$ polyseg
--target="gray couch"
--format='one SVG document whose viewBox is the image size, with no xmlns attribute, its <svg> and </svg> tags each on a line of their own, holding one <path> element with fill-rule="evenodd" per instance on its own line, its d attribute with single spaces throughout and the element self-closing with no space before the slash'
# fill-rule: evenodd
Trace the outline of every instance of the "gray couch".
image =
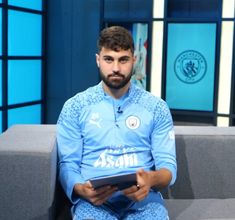
<svg viewBox="0 0 235 220">
<path fill-rule="evenodd" d="M 174 186 L 163 192 L 169 212 L 171 220 L 189 220 L 224 219 L 228 220 L 235 219 L 235 128 L 202 127 L 176 126 L 176 145 L 178 165 L 178 178 Z M 70 204 L 64 195 L 57 180 L 57 160 L 55 136 L 55 125 L 16 125 L 9 129 L 0 136 L 0 220 L 47 220 L 51 219 L 62 220 L 68 219 L 69 209 Z"/>
</svg>

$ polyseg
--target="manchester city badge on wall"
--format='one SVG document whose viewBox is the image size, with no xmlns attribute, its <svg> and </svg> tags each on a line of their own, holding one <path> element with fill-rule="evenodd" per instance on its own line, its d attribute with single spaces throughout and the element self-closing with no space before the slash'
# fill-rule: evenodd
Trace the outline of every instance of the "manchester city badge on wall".
<svg viewBox="0 0 235 220">
<path fill-rule="evenodd" d="M 196 83 L 203 79 L 206 73 L 207 67 L 207 65 L 206 60 L 202 54 L 197 51 L 193 50 L 186 50 L 179 54 L 176 59 L 174 65 L 174 70 L 176 75 L 179 80 L 185 83 L 190 83 L 188 84 Z"/>
</svg>

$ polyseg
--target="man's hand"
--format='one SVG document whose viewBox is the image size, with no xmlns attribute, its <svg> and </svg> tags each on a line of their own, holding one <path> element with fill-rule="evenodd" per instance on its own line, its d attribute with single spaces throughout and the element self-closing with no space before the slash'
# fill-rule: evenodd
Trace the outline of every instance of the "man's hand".
<svg viewBox="0 0 235 220">
<path fill-rule="evenodd" d="M 137 183 L 139 183 L 135 186 L 130 187 L 124 190 L 123 189 L 123 194 L 127 196 L 129 198 L 135 201 L 140 201 L 144 199 L 148 194 L 150 190 L 151 186 L 151 178 L 148 172 L 147 172 L 142 169 L 141 169 L 137 171 Z"/>
<path fill-rule="evenodd" d="M 111 186 L 105 186 L 98 189 L 94 189 L 89 181 L 83 184 L 75 184 L 74 188 L 74 192 L 75 194 L 80 196 L 87 200 L 93 204 L 99 206 L 97 205 L 102 205 L 117 189 L 117 187 Z"/>
<path fill-rule="evenodd" d="M 129 198 L 135 201 L 140 201 L 144 199 L 149 193 L 149 192 L 152 186 L 159 190 L 160 189 L 165 187 L 168 186 L 171 180 L 172 176 L 170 171 L 166 169 L 163 168 L 156 171 L 145 171 L 142 169 L 138 170 L 136 174 L 137 176 L 137 186 L 133 186 L 123 190 L 123 194 L 127 196 Z"/>
</svg>

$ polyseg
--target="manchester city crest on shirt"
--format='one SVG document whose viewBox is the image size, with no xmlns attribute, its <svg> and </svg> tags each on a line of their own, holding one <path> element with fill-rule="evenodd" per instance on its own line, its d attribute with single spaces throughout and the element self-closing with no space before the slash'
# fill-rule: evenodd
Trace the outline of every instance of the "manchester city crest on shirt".
<svg viewBox="0 0 235 220">
<path fill-rule="evenodd" d="M 126 120 L 126 126 L 130 129 L 137 129 L 140 125 L 140 119 L 136 116 L 129 116 Z"/>
<path fill-rule="evenodd" d="M 197 51 L 193 50 L 186 50 L 178 55 L 175 61 L 174 66 L 174 70 L 177 77 L 182 82 L 191 84 L 196 83 L 203 79 L 206 73 L 207 69 L 207 64 L 206 60 L 202 54 Z"/>
</svg>

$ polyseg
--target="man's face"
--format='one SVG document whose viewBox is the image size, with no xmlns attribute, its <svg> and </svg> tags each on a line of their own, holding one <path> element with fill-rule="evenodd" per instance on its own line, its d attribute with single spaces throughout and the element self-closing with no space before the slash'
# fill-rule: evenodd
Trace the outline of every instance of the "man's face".
<svg viewBox="0 0 235 220">
<path fill-rule="evenodd" d="M 116 89 L 116 90 L 120 89 L 124 87 L 128 84 L 130 80 L 132 75 L 132 71 L 135 60 L 134 56 L 133 55 L 130 50 L 121 50 L 117 52 L 110 49 L 104 48 L 103 47 L 99 54 L 96 55 L 96 60 L 97 64 L 100 69 L 100 74 L 101 78 L 107 87 L 111 89 Z"/>
</svg>

